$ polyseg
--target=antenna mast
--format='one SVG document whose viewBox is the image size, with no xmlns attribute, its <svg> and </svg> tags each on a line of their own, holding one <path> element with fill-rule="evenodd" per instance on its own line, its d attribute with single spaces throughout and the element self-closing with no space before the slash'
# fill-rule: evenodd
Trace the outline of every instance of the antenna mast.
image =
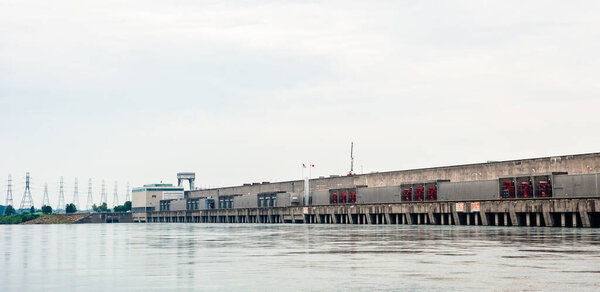
<svg viewBox="0 0 600 292">
<path fill-rule="evenodd" d="M 12 190 L 12 177 L 9 173 L 8 178 L 8 186 L 6 198 L 6 206 L 11 206 L 13 205 Z"/>
<path fill-rule="evenodd" d="M 351 151 L 350 155 L 351 161 L 351 166 L 350 173 L 348 174 L 353 175 L 354 173 L 354 164 L 353 147 L 353 142 L 351 142 Z"/>
<path fill-rule="evenodd" d="M 48 192 L 48 185 L 49 184 L 45 183 L 44 188 L 44 194 L 42 204 L 42 206 L 50 206 Z"/>
<path fill-rule="evenodd" d="M 60 177 L 59 188 L 59 196 L 57 206 L 57 210 L 62 210 L 65 208 L 64 191 L 64 184 L 63 186 L 64 181 L 62 176 Z"/>
<path fill-rule="evenodd" d="M 25 191 L 19 209 L 29 209 L 34 206 L 31 194 L 30 187 L 30 174 L 28 171 L 26 174 L 26 182 Z"/>
</svg>

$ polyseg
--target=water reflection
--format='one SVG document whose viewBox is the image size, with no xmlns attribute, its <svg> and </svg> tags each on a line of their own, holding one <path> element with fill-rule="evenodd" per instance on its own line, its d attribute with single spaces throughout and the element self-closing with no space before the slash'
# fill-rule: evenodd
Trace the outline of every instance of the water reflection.
<svg viewBox="0 0 600 292">
<path fill-rule="evenodd" d="M 600 229 L 523 228 L 438 226 L 294 225 L 212 224 L 90 224 L 85 225 L 19 226 L 0 226 L 0 246 L 2 250 L 0 261 L 0 281 L 3 291 L 25 291 L 53 289 L 82 290 L 192 290 L 345 290 L 350 288 L 359 290 L 440 289 L 518 289 L 600 289 Z"/>
</svg>

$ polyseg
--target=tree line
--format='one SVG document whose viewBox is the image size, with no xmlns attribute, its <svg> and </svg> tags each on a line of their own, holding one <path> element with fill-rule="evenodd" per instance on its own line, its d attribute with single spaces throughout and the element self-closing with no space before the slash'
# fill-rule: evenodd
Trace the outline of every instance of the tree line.
<svg viewBox="0 0 600 292">
<path fill-rule="evenodd" d="M 23 214 L 32 214 L 41 213 L 46 215 L 50 214 L 54 211 L 52 207 L 47 205 L 45 205 L 40 208 L 36 210 L 34 207 L 24 212 L 20 212 Z M 115 206 L 112 210 L 113 212 L 126 212 L 131 210 L 132 206 L 131 201 L 127 201 L 122 205 Z M 92 212 L 108 212 L 112 211 L 108 208 L 106 203 L 102 203 L 102 204 L 98 206 L 95 203 L 92 207 Z M 7 216 L 12 216 L 17 214 L 17 212 L 12 205 L 6 206 L 2 215 Z M 78 212 L 76 205 L 72 203 L 65 205 L 65 213 L 70 214 Z"/>
</svg>

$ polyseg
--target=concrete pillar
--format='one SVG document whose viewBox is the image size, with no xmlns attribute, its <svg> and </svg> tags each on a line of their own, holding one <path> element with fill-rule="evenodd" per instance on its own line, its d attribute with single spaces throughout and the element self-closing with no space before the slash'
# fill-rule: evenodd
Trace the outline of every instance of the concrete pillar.
<svg viewBox="0 0 600 292">
<path fill-rule="evenodd" d="M 458 214 L 458 212 L 453 212 L 453 217 L 455 226 L 456 225 L 461 225 L 460 218 Z"/>
<path fill-rule="evenodd" d="M 405 213 L 406 217 L 405 215 L 407 222 L 407 224 L 412 225 L 413 223 L 411 213 Z"/>
<path fill-rule="evenodd" d="M 385 216 L 386 224 L 391 224 L 391 217 L 388 211 L 387 213 L 386 211 Z"/>
<path fill-rule="evenodd" d="M 403 225 L 406 224 L 406 214 L 402 214 L 401 217 L 401 222 Z"/>
<path fill-rule="evenodd" d="M 421 224 L 421 217 L 420 213 L 417 213 L 417 224 Z"/>
<path fill-rule="evenodd" d="M 485 204 L 484 206 L 481 206 L 481 209 L 479 213 L 480 217 L 481 223 L 483 226 L 488 226 L 488 222 L 486 213 L 484 209 Z"/>
<path fill-rule="evenodd" d="M 370 213 L 366 213 L 365 216 L 366 220 L 366 224 L 370 224 L 369 225 L 373 223 L 372 221 L 372 217 L 371 217 Z"/>
<path fill-rule="evenodd" d="M 399 216 L 401 215 L 397 214 L 395 215 L 396 217 L 396 224 L 399 224 Z"/>
<path fill-rule="evenodd" d="M 474 225 L 478 225 L 479 221 L 479 218 L 478 213 L 473 213 L 474 219 Z"/>
<path fill-rule="evenodd" d="M 508 208 L 508 212 L 510 215 L 510 222 L 512 226 L 523 226 L 522 222 L 521 221 L 517 215 L 517 212 L 515 211 L 516 207 L 516 203 L 509 203 Z"/>
<path fill-rule="evenodd" d="M 466 225 L 470 225 L 470 217 L 471 217 L 469 213 L 467 213 L 466 216 Z"/>
<path fill-rule="evenodd" d="M 444 214 L 441 214 L 440 219 L 441 217 L 441 225 L 445 225 L 445 218 Z"/>
<path fill-rule="evenodd" d="M 561 213 L 561 227 L 565 227 L 566 225 L 566 218 L 565 213 Z"/>
<path fill-rule="evenodd" d="M 430 210 L 427 215 L 429 220 L 429 224 L 433 224 L 433 225 L 437 224 L 435 216 L 433 212 L 433 210 Z"/>
<path fill-rule="evenodd" d="M 542 215 L 538 212 L 534 213 L 536 214 L 536 226 L 539 226 L 537 227 L 541 226 L 541 216 L 539 215 Z"/>
<path fill-rule="evenodd" d="M 428 218 L 427 214 L 422 214 L 423 218 L 424 225 L 425 224 L 429 224 Z"/>
<path fill-rule="evenodd" d="M 508 217 L 507 213 L 503 213 L 503 216 L 504 226 L 508 226 Z"/>
<path fill-rule="evenodd" d="M 526 226 L 529 226 L 527 227 L 531 226 L 531 223 L 530 214 L 528 211 L 526 214 Z"/>
<path fill-rule="evenodd" d="M 494 213 L 494 218 L 495 224 L 494 222 L 495 226 L 499 226 L 499 217 L 498 213 Z"/>
<path fill-rule="evenodd" d="M 452 225 L 452 215 L 450 212 L 448 215 L 448 225 Z"/>
<path fill-rule="evenodd" d="M 572 213 L 572 225 L 573 227 L 577 227 L 577 213 Z"/>
<path fill-rule="evenodd" d="M 587 210 L 587 205 L 586 201 L 581 200 L 578 207 L 581 221 L 582 225 L 584 228 L 588 228 L 591 227 L 591 222 L 590 220 L 586 208 Z"/>
<path fill-rule="evenodd" d="M 544 213 L 543 211 L 544 225 L 548 227 L 553 227 L 554 225 L 554 221 L 553 217 L 550 212 L 545 211 Z"/>
<path fill-rule="evenodd" d="M 544 223 L 544 225 L 550 227 L 554 226 L 554 219 L 551 213 L 550 214 L 551 208 L 550 202 L 543 202 L 542 204 L 542 208 Z"/>
<path fill-rule="evenodd" d="M 380 215 L 379 217 L 379 214 L 375 214 L 376 222 L 376 224 L 380 224 L 379 219 Z"/>
</svg>

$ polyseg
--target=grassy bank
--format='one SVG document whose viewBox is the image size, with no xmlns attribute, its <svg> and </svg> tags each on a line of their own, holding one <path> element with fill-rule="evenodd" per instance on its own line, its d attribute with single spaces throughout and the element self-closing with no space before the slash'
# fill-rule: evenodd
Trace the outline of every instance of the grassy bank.
<svg viewBox="0 0 600 292">
<path fill-rule="evenodd" d="M 0 216 L 0 224 L 19 224 L 32 220 L 36 219 L 41 216 L 40 215 L 32 214 L 20 214 L 18 215 Z"/>
<path fill-rule="evenodd" d="M 37 218 L 21 223 L 24 224 L 69 224 L 74 223 L 89 215 L 90 214 L 50 214 L 48 215 L 42 215 Z"/>
<path fill-rule="evenodd" d="M 0 216 L 0 224 L 69 224 L 74 223 L 89 215 L 90 214 L 50 214 L 46 215 L 30 214 L 17 214 L 19 215 Z"/>
</svg>

